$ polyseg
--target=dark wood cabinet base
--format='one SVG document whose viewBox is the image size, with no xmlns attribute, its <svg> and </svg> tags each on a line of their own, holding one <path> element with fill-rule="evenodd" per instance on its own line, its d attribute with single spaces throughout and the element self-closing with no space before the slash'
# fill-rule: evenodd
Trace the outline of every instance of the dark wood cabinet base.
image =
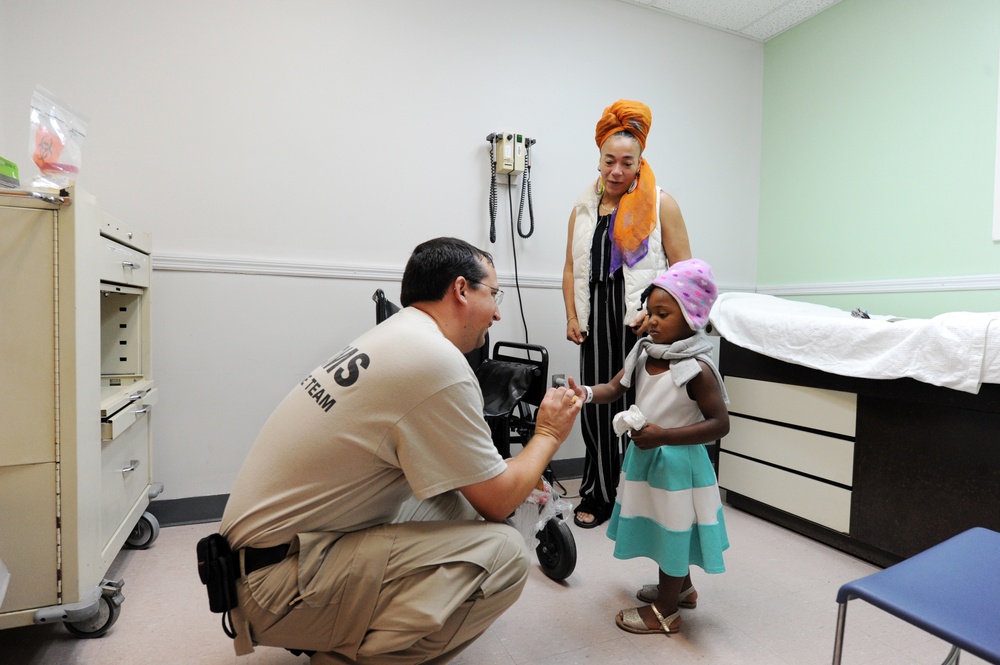
<svg viewBox="0 0 1000 665">
<path fill-rule="evenodd" d="M 722 375 L 856 393 L 857 414 L 849 533 L 843 534 L 738 494 L 727 493 L 729 504 L 882 566 L 889 565 L 926 549 L 976 525 L 1000 531 L 1000 385 L 984 385 L 976 395 L 906 379 L 879 380 L 845 377 L 775 360 L 721 340 L 720 368 Z"/>
</svg>

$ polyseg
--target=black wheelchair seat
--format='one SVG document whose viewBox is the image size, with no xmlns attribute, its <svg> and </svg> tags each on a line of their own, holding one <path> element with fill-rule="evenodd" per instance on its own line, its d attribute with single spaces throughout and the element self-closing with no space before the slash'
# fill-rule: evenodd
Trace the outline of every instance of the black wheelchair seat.
<svg viewBox="0 0 1000 665">
<path fill-rule="evenodd" d="M 484 400 L 484 414 L 487 418 L 505 416 L 511 413 L 520 401 L 524 399 L 539 372 L 536 367 L 515 362 L 491 360 L 480 365 L 476 372 L 482 389 Z"/>
</svg>

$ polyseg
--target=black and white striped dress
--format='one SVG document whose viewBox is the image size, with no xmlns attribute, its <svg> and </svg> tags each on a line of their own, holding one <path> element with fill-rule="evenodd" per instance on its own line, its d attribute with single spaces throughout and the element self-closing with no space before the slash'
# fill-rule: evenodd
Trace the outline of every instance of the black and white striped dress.
<svg viewBox="0 0 1000 665">
<path fill-rule="evenodd" d="M 591 251 L 590 301 L 591 305 L 587 335 L 580 347 L 581 379 L 583 386 L 609 382 L 622 368 L 625 358 L 638 339 L 624 323 L 625 315 L 624 279 L 621 268 L 609 276 L 611 261 L 611 243 L 608 230 L 611 215 L 602 215 L 596 222 Z M 585 463 L 580 489 L 581 497 L 606 505 L 609 513 L 614 502 L 620 474 L 622 454 L 627 440 L 614 434 L 612 420 L 614 415 L 625 410 L 634 399 L 634 391 L 630 389 L 626 396 L 610 404 L 585 404 L 581 414 L 581 426 L 586 452 Z"/>
</svg>

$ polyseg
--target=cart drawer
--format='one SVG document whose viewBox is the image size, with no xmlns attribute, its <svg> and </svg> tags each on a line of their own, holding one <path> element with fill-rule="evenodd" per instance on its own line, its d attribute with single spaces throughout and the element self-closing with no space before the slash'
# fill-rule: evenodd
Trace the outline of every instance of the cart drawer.
<svg viewBox="0 0 1000 665">
<path fill-rule="evenodd" d="M 104 281 L 145 287 L 149 285 L 149 278 L 150 268 L 148 255 L 105 237 L 100 237 L 99 270 L 100 281 Z"/>
<path fill-rule="evenodd" d="M 158 398 L 157 388 L 149 390 L 143 395 L 109 417 L 102 418 L 102 441 L 111 441 L 120 436 L 140 420 L 145 420 L 150 410 Z"/>
<path fill-rule="evenodd" d="M 150 422 L 147 416 L 135 420 L 132 425 L 113 440 L 102 443 L 101 522 L 100 534 L 102 545 L 112 538 L 139 499 L 147 494 L 151 479 L 150 456 Z"/>
</svg>

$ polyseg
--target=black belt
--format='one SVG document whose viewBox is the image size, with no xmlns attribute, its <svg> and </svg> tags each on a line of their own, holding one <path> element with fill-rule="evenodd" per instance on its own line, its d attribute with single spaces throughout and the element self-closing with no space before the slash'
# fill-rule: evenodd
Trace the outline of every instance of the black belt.
<svg viewBox="0 0 1000 665">
<path fill-rule="evenodd" d="M 276 546 L 267 548 L 257 548 L 247 547 L 243 549 L 243 575 L 248 575 L 253 572 L 264 567 L 276 564 L 285 559 L 288 553 L 290 546 L 286 544 Z"/>
</svg>

